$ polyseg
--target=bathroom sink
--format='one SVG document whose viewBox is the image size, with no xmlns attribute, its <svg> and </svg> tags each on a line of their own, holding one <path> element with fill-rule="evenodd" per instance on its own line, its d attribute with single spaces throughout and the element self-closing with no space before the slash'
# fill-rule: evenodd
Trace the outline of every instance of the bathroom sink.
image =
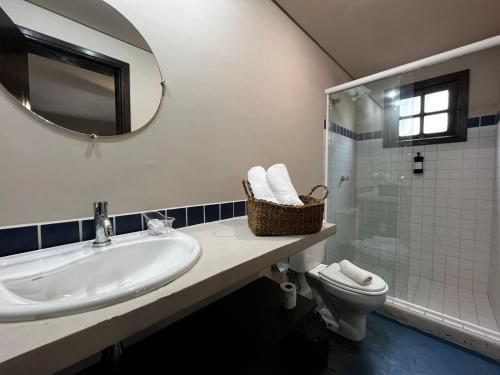
<svg viewBox="0 0 500 375">
<path fill-rule="evenodd" d="M 201 248 L 197 241 L 184 233 L 173 231 L 168 236 L 154 237 L 142 232 L 117 236 L 113 238 L 111 245 L 103 248 L 92 248 L 92 241 L 82 242 L 45 249 L 23 254 L 9 256 L 0 259 L 0 321 L 7 322 L 32 320 L 72 314 L 96 309 L 130 299 L 158 288 L 176 279 L 186 272 L 194 265 L 201 255 Z"/>
</svg>

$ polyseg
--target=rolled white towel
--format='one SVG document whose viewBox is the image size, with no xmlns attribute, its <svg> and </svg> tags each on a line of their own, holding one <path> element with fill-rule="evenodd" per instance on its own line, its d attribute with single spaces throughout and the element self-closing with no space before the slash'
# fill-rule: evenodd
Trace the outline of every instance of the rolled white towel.
<svg viewBox="0 0 500 375">
<path fill-rule="evenodd" d="M 365 286 L 371 283 L 372 279 L 372 275 L 369 272 L 358 267 L 347 260 L 343 260 L 339 263 L 340 269 L 343 274 L 359 284 Z"/>
<path fill-rule="evenodd" d="M 286 166 L 283 164 L 275 164 L 268 169 L 266 173 L 266 180 L 269 187 L 279 203 L 283 204 L 290 205 L 302 206 L 303 204 L 298 195 L 290 179 Z"/>
<path fill-rule="evenodd" d="M 266 173 L 265 169 L 261 166 L 255 166 L 250 169 L 247 174 L 247 178 L 249 182 L 255 198 L 257 199 L 269 201 L 275 203 L 279 203 L 278 201 L 269 187 L 266 180 Z"/>
</svg>

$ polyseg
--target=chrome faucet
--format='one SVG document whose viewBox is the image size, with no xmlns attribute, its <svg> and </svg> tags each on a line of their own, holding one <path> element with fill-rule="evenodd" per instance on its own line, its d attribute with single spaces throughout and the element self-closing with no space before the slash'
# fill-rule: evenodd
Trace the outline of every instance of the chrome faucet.
<svg viewBox="0 0 500 375">
<path fill-rule="evenodd" d="M 94 242 L 92 243 L 93 247 L 103 247 L 108 245 L 111 243 L 111 239 L 108 237 L 113 235 L 113 228 L 110 220 L 107 214 L 107 202 L 103 201 L 104 202 L 94 202 L 94 216 L 95 232 L 96 236 Z"/>
</svg>

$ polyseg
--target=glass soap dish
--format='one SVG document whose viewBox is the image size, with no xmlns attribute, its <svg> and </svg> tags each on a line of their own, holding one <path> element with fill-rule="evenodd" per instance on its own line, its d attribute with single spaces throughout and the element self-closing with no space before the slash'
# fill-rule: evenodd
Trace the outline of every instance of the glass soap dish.
<svg viewBox="0 0 500 375">
<path fill-rule="evenodd" d="M 174 217 L 170 217 L 166 216 L 159 212 L 150 212 L 142 214 L 144 218 L 146 226 L 150 235 L 154 235 L 155 236 L 160 235 L 164 235 L 172 231 L 173 231 L 173 223 L 175 219 Z"/>
</svg>

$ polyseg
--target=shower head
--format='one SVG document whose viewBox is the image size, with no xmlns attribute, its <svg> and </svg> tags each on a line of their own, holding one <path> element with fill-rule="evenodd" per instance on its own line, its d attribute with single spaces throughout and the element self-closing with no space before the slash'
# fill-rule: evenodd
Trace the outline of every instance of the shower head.
<svg viewBox="0 0 500 375">
<path fill-rule="evenodd" d="M 352 96 L 352 100 L 355 102 L 360 98 L 366 97 L 367 96 L 371 93 L 371 89 L 361 85 L 362 86 L 358 86 L 351 89 L 346 90 L 347 94 L 351 95 Z"/>
</svg>

